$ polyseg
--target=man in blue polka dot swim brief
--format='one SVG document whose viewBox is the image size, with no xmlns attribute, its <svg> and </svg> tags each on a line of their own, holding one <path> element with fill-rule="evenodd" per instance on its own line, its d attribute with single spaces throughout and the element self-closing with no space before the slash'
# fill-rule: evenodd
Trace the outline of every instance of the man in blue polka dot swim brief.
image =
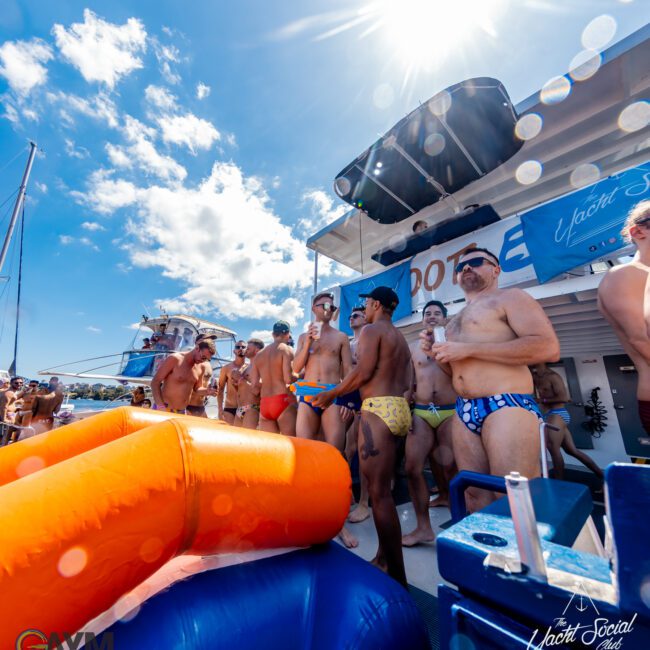
<svg viewBox="0 0 650 650">
<path fill-rule="evenodd" d="M 533 380 L 529 367 L 542 359 L 557 360 L 560 355 L 560 345 L 552 326 L 541 306 L 531 295 L 519 288 L 499 288 L 500 258 L 488 250 L 479 247 L 466 249 L 458 255 L 455 271 L 455 278 L 466 299 L 466 304 L 446 325 L 444 337 L 428 329 L 420 333 L 420 348 L 451 376 L 453 387 L 458 397 L 451 422 L 454 458 L 458 469 L 499 476 L 515 471 L 530 479 L 540 476 L 540 412 L 533 396 L 534 390 Z M 497 496 L 490 491 L 469 487 L 465 492 L 465 501 L 469 512 L 480 511 Z"/>
<path fill-rule="evenodd" d="M 456 403 L 456 412 L 463 423 L 470 431 L 481 436 L 484 419 L 489 415 L 502 408 L 513 407 L 523 408 L 535 414 L 543 422 L 543 417 L 533 396 L 529 394 L 506 393 L 491 396 L 469 399 L 458 397 Z"/>
</svg>

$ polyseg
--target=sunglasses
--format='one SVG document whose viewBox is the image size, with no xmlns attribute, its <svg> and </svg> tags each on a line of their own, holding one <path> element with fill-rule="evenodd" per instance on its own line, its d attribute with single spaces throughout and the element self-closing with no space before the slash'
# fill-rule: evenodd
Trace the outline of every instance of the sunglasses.
<svg viewBox="0 0 650 650">
<path fill-rule="evenodd" d="M 240 349 L 245 350 L 247 346 L 234 346 L 234 349 Z"/>
<path fill-rule="evenodd" d="M 495 263 L 484 257 L 475 257 L 477 258 L 472 258 L 466 261 L 460 262 L 456 265 L 455 269 L 455 273 L 461 273 L 466 266 L 473 268 L 477 268 L 481 267 L 485 262 L 493 266 L 497 266 Z"/>
<path fill-rule="evenodd" d="M 313 307 L 321 307 L 326 311 L 334 310 L 335 308 L 333 304 L 329 302 L 324 302 L 326 303 L 318 303 L 313 305 Z"/>
<path fill-rule="evenodd" d="M 350 319 L 354 319 L 361 318 L 361 314 L 356 313 L 351 315 L 350 314 Z"/>
</svg>

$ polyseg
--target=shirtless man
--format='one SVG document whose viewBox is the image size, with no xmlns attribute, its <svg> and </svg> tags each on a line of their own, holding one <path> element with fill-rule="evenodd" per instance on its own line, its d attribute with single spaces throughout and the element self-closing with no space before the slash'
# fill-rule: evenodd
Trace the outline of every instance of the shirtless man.
<svg viewBox="0 0 650 650">
<path fill-rule="evenodd" d="M 37 393 L 39 384 L 37 380 L 29 380 L 28 385 L 22 393 L 22 405 L 17 413 L 17 418 L 16 423 L 24 427 L 30 426 L 32 418 L 32 405 Z"/>
<path fill-rule="evenodd" d="M 409 547 L 422 543 L 432 542 L 435 538 L 429 518 L 428 506 L 448 506 L 449 481 L 453 475 L 454 468 L 451 434 L 451 424 L 455 410 L 456 395 L 449 375 L 423 351 L 418 340 L 410 346 L 415 382 L 412 432 L 407 436 L 405 452 L 409 490 L 416 517 L 416 528 L 410 533 L 402 537 L 402 545 Z M 433 327 L 444 327 L 448 311 L 440 301 L 432 300 L 425 305 L 423 311 L 423 322 L 425 329 L 433 331 Z M 431 460 L 431 467 L 439 490 L 437 498 L 429 504 L 429 491 L 423 472 L 428 456 Z"/>
<path fill-rule="evenodd" d="M 630 212 L 625 223 L 622 234 L 626 241 L 635 243 L 637 250 L 634 259 L 629 263 L 611 268 L 601 282 L 598 291 L 599 308 L 614 330 L 626 352 L 632 360 L 638 373 L 637 398 L 641 422 L 647 434 L 650 435 L 650 243 L 650 199 L 637 204 Z"/>
<path fill-rule="evenodd" d="M 245 355 L 247 345 L 245 341 L 240 340 L 235 343 L 234 350 L 234 358 L 232 362 L 222 367 L 220 372 L 218 384 L 218 395 L 217 395 L 219 419 L 223 420 L 230 425 L 234 425 L 237 408 L 237 383 L 239 379 L 239 371 L 242 370 L 247 362 Z M 224 392 L 225 394 L 225 406 L 224 403 Z"/>
<path fill-rule="evenodd" d="M 379 540 L 379 546 L 373 563 L 403 585 L 407 586 L 402 553 L 400 524 L 391 490 L 396 452 L 397 437 L 406 436 L 411 424 L 411 411 L 404 395 L 409 392 L 411 375 L 409 346 L 403 336 L 392 323 L 392 315 L 399 302 L 397 295 L 391 288 L 381 286 L 360 297 L 366 298 L 365 309 L 367 323 L 360 335 L 357 347 L 358 364 L 337 387 L 315 396 L 313 403 L 315 407 L 326 408 L 338 397 L 358 389 L 363 400 L 361 410 L 361 429 L 363 441 L 359 445 L 361 470 L 366 475 L 371 500 L 373 517 Z"/>
<path fill-rule="evenodd" d="M 560 375 L 547 367 L 545 363 L 539 363 L 532 367 L 533 378 L 538 400 L 541 406 L 545 422 L 555 428 L 546 427 L 545 433 L 547 446 L 553 460 L 554 479 L 563 480 L 564 476 L 564 461 L 562 456 L 561 449 L 581 462 L 602 480 L 604 479 L 604 474 L 594 461 L 585 453 L 577 449 L 568 426 L 571 420 L 570 415 L 566 408 L 566 403 L 570 401 L 569 393 Z"/>
<path fill-rule="evenodd" d="M 289 323 L 280 320 L 275 323 L 272 330 L 273 342 L 253 357 L 250 381 L 254 394 L 261 394 L 260 409 L 259 430 L 292 436 L 296 435 L 296 401 L 295 397 L 288 387 L 292 383 L 294 378 L 292 370 L 293 350 L 286 344 L 291 337 Z"/>
<path fill-rule="evenodd" d="M 207 396 L 192 391 L 187 408 L 187 414 L 197 417 L 208 417 L 206 410 L 206 406 Z M 213 374 L 212 362 L 210 360 L 203 362 L 203 374 L 201 384 L 201 388 L 209 388 L 211 385 Z M 215 341 L 217 336 L 211 335 L 199 334 L 196 338 L 194 345 L 198 344 L 203 340 L 208 340 Z"/>
<path fill-rule="evenodd" d="M 361 306 L 353 308 L 350 317 L 350 327 L 353 332 L 353 338 L 350 342 L 350 346 L 352 363 L 352 369 L 357 365 L 357 345 L 361 331 L 366 324 L 365 313 L 365 307 Z M 360 473 L 360 495 L 358 504 L 348 517 L 349 523 L 360 523 L 370 517 L 369 499 L 367 481 L 363 473 Z M 358 449 L 358 432 L 360 420 L 360 400 L 359 405 L 355 410 L 353 419 L 346 433 L 346 439 L 345 456 L 350 465 Z"/>
<path fill-rule="evenodd" d="M 430 347 L 427 353 L 440 363 L 450 365 L 454 388 L 459 396 L 456 405 L 457 417 L 452 420 L 453 449 L 458 468 L 500 476 L 516 471 L 530 479 L 540 475 L 540 460 L 539 425 L 542 417 L 533 395 L 533 381 L 528 366 L 539 362 L 559 360 L 559 343 L 551 324 L 539 304 L 522 289 L 498 289 L 499 259 L 487 249 L 471 248 L 465 251 L 455 269 L 456 277 L 467 298 L 467 306 L 449 322 L 446 329 L 447 343 L 434 343 L 432 335 L 426 332 L 421 333 L 424 347 Z M 470 487 L 466 492 L 467 507 L 472 513 L 493 501 L 492 493 Z"/>
<path fill-rule="evenodd" d="M 12 377 L 8 388 L 0 392 L 0 422 L 14 423 L 17 411 L 21 404 L 20 399 L 22 398 L 24 382 L 23 378 L 19 377 Z M 20 430 L 6 425 L 0 425 L 2 428 L 3 438 L 13 441 L 17 439 Z"/>
<path fill-rule="evenodd" d="M 58 411 L 64 399 L 63 391 L 58 390 L 59 383 L 57 377 L 51 378 L 47 388 L 37 394 L 32 403 L 32 416 L 31 425 L 34 429 L 36 433 L 41 433 L 52 429 L 54 422 L 54 416 Z"/>
<path fill-rule="evenodd" d="M 247 342 L 247 346 L 245 352 L 245 356 L 249 363 L 239 372 L 240 374 L 237 384 L 237 410 L 235 420 L 235 426 L 256 430 L 259 422 L 259 414 L 260 410 L 259 406 L 260 400 L 259 394 L 256 394 L 251 384 L 252 361 L 257 354 L 264 348 L 264 344 L 260 339 L 252 338 Z"/>
<path fill-rule="evenodd" d="M 304 370 L 304 378 L 297 383 L 319 384 L 329 388 L 337 384 L 350 372 L 352 365 L 350 346 L 347 335 L 331 326 L 330 322 L 336 310 L 331 293 L 323 292 L 315 296 L 312 301 L 312 309 L 315 319 L 306 333 L 300 335 L 293 364 L 294 373 L 299 374 Z M 322 427 L 325 442 L 331 444 L 344 454 L 345 446 L 346 418 L 349 422 L 350 411 L 355 409 L 344 406 L 346 410 L 342 412 L 339 402 L 325 409 L 314 406 L 311 401 L 314 397 L 301 395 L 298 388 L 299 403 L 296 428 L 297 436 L 310 439 L 317 439 Z M 338 535 L 347 548 L 357 547 L 358 541 L 344 527 Z"/>
<path fill-rule="evenodd" d="M 185 415 L 192 392 L 202 397 L 215 394 L 214 390 L 203 386 L 204 363 L 210 360 L 217 350 L 212 340 L 203 340 L 196 344 L 193 350 L 186 352 L 178 352 L 170 354 L 163 362 L 152 379 L 151 385 L 155 409 Z"/>
</svg>

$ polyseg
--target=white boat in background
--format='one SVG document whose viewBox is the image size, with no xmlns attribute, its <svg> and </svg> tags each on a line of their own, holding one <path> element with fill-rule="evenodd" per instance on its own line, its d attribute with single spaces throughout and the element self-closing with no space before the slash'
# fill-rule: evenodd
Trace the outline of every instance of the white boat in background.
<svg viewBox="0 0 650 650">
<path fill-rule="evenodd" d="M 186 314 L 169 315 L 164 313 L 156 317 L 143 316 L 130 348 L 123 352 L 66 363 L 39 371 L 39 375 L 52 375 L 99 381 L 116 381 L 123 384 L 132 384 L 149 385 L 158 367 L 169 354 L 193 349 L 197 336 L 202 335 L 213 337 L 218 350 L 211 360 L 213 370 L 217 371 L 231 359 L 236 335 L 234 331 L 215 323 Z M 152 341 L 150 347 L 144 344 L 145 339 Z M 99 361 L 100 365 L 94 365 Z"/>
</svg>

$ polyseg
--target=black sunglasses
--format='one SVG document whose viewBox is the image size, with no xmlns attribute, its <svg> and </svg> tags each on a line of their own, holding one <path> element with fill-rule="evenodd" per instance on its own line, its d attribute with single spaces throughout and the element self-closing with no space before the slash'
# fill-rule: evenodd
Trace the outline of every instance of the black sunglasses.
<svg viewBox="0 0 650 650">
<path fill-rule="evenodd" d="M 243 349 L 245 350 L 247 346 L 243 346 L 239 345 L 241 346 L 234 346 L 234 349 Z"/>
<path fill-rule="evenodd" d="M 489 264 L 496 267 L 496 264 L 490 260 L 484 257 L 475 257 L 477 258 L 472 258 L 466 261 L 459 262 L 455 268 L 455 273 L 461 273 L 465 266 L 469 266 L 472 268 L 477 268 L 481 266 L 485 263 Z"/>
<path fill-rule="evenodd" d="M 353 313 L 355 314 L 351 314 L 349 318 L 352 319 L 360 318 L 361 316 L 361 314 L 357 313 Z"/>
</svg>

